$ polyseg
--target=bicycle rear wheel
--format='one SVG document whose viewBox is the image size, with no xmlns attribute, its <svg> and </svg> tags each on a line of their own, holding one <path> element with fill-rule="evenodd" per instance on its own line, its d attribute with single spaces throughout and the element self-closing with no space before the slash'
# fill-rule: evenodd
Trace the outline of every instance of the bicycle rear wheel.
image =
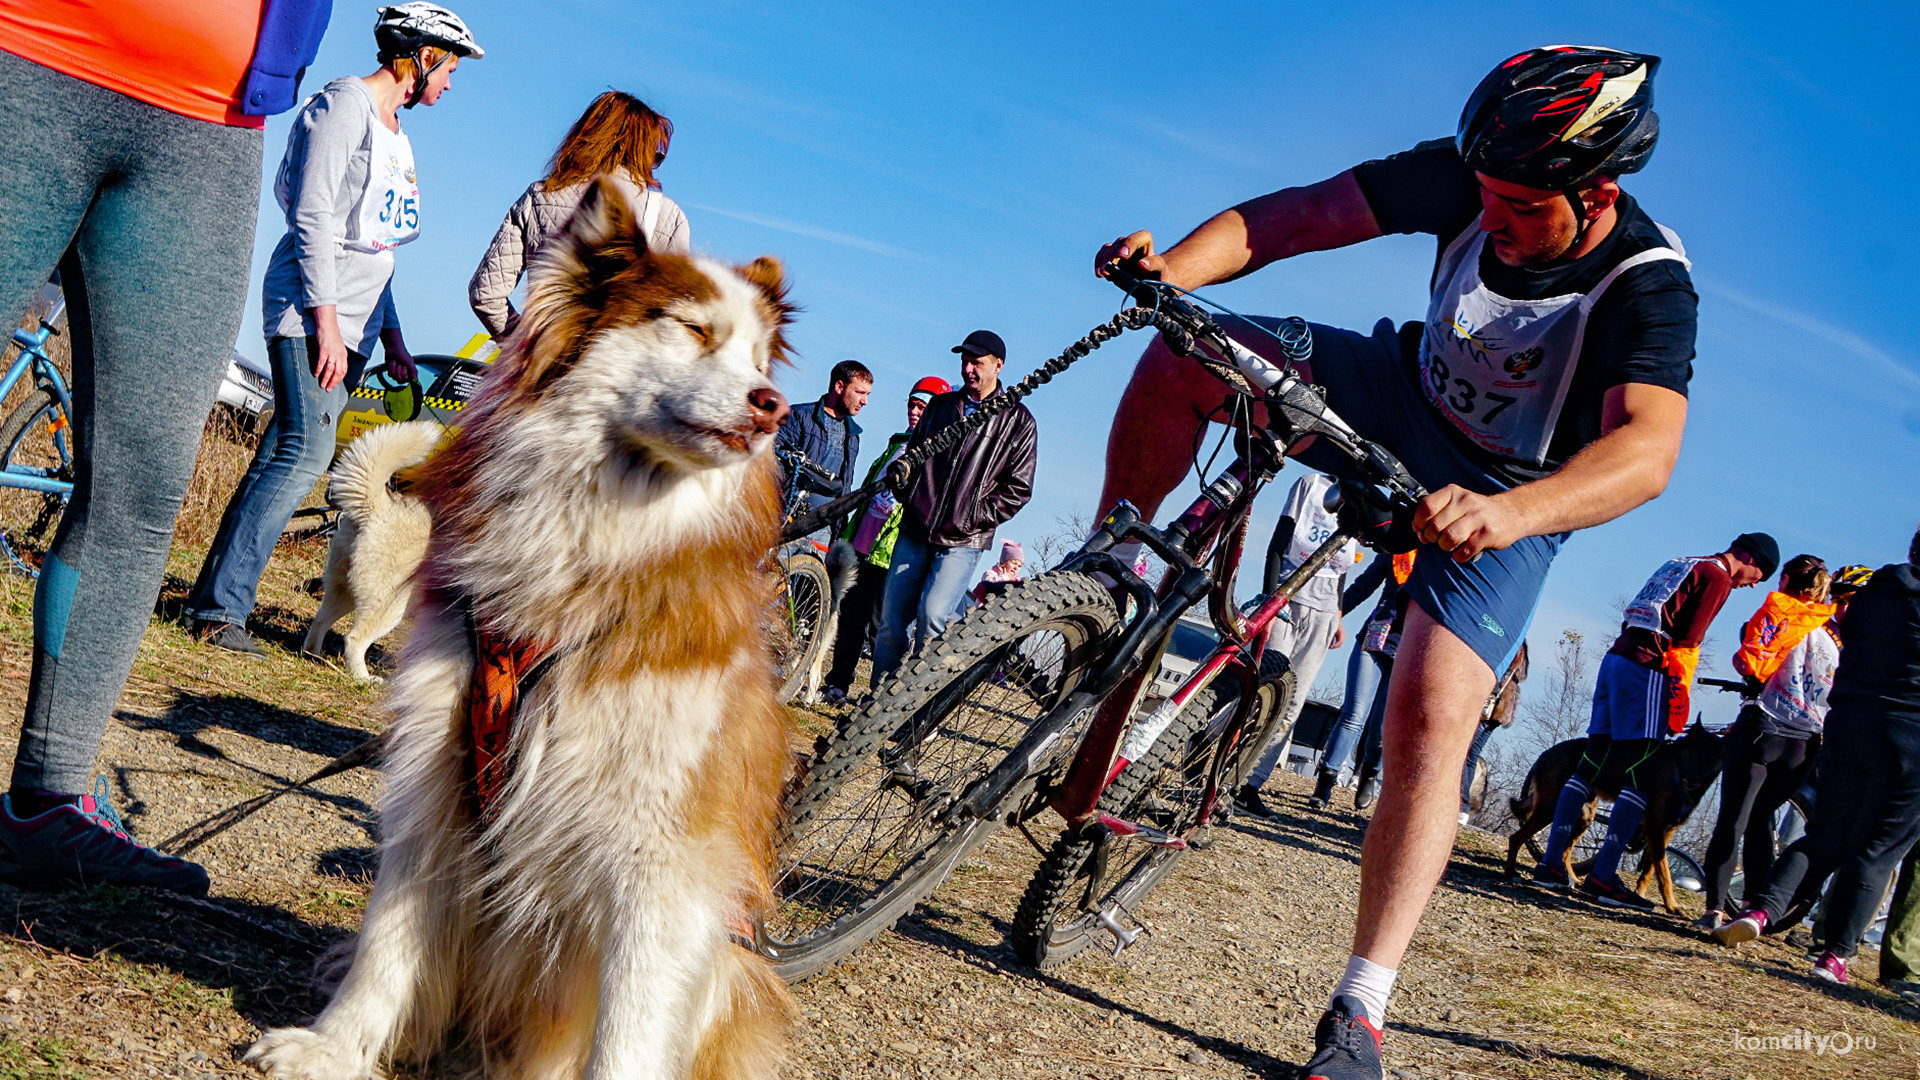
<svg viewBox="0 0 1920 1080">
<path fill-rule="evenodd" d="M 803 686 L 808 672 L 826 642 L 825 628 L 831 609 L 831 582 L 824 560 L 811 550 L 802 550 L 780 559 L 785 582 L 777 587 L 769 636 L 773 644 L 780 682 L 778 697 L 782 703 L 791 700 Z"/>
<path fill-rule="evenodd" d="M 73 482 L 73 432 L 69 418 L 50 388 L 36 385 L 0 426 L 0 473 Z M 0 544 L 14 568 L 35 578 L 51 544 L 69 495 L 11 486 L 0 486 Z"/>
<path fill-rule="evenodd" d="M 1121 836 L 1096 825 L 1062 834 L 1030 881 L 1009 934 L 1016 956 L 1027 965 L 1044 970 L 1059 966 L 1094 943 L 1103 931 L 1102 912 L 1116 918 L 1132 912 L 1190 850 L 1155 844 L 1136 836 Z M 1223 678 L 1196 695 L 1140 759 L 1129 763 L 1100 797 L 1097 811 L 1187 838 L 1201 825 L 1202 801 L 1218 740 L 1238 703 L 1238 686 L 1222 686 Z"/>
<path fill-rule="evenodd" d="M 839 960 L 886 929 L 940 884 L 958 863 L 1000 827 L 999 819 L 946 822 L 948 807 L 1004 759 L 1031 727 L 1074 689 L 1101 653 L 1119 619 L 1107 591 L 1086 575 L 1055 571 L 1009 589 L 953 624 L 928 650 L 891 679 L 828 740 L 790 798 L 788 834 L 775 884 L 776 904 L 756 929 L 756 946 L 789 981 L 804 978 Z M 1040 768 L 1042 774 L 1069 758 L 1081 732 L 1069 730 Z"/>
<path fill-rule="evenodd" d="M 1266 650 L 1263 656 L 1255 707 L 1236 754 L 1235 766 L 1221 779 L 1221 789 L 1229 792 L 1239 787 L 1253 768 L 1276 727 L 1288 715 L 1297 690 L 1296 679 L 1285 655 L 1273 650 Z"/>
</svg>

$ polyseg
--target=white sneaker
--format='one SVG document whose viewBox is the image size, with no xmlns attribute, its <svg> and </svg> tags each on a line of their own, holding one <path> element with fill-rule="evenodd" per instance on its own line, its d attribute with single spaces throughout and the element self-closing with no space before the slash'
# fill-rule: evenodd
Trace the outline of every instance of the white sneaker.
<svg viewBox="0 0 1920 1080">
<path fill-rule="evenodd" d="M 1457 822 L 1458 826 L 1465 827 L 1469 825 L 1471 817 L 1471 812 L 1463 810 L 1459 812 Z"/>
</svg>

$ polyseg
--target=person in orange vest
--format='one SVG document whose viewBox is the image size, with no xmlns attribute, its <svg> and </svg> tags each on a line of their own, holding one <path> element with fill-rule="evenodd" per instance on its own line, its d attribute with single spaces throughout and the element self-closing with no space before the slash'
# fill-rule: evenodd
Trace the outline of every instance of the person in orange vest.
<svg viewBox="0 0 1920 1080">
<path fill-rule="evenodd" d="M 1610 758 L 1625 765 L 1624 781 L 1612 809 L 1607 834 L 1580 892 L 1608 906 L 1651 910 L 1653 904 L 1618 881 L 1617 864 L 1645 814 L 1646 802 L 1638 777 L 1668 735 L 1683 730 L 1690 714 L 1688 691 L 1705 634 L 1733 588 L 1750 586 L 1770 578 L 1779 563 L 1778 544 L 1766 533 L 1745 533 L 1719 555 L 1671 559 L 1656 570 L 1625 610 L 1621 632 L 1600 665 L 1585 753 L 1559 795 L 1547 850 L 1533 876 L 1534 883 L 1553 888 L 1571 888 L 1563 857 L 1585 806 L 1593 797 L 1593 783 Z"/>
<path fill-rule="evenodd" d="M 1727 732 L 1719 813 L 1706 854 L 1706 912 L 1696 924 L 1705 931 L 1715 930 L 1734 912 L 1725 905 L 1735 861 L 1736 840 L 1744 836 L 1741 853 L 1746 879 L 1756 888 L 1766 877 L 1774 859 L 1773 813 L 1805 782 L 1818 748 L 1840 650 L 1839 641 L 1828 625 L 1836 610 L 1829 598 L 1831 576 L 1821 559 L 1802 554 L 1785 563 L 1778 591 L 1771 592 L 1743 629 L 1741 646 L 1731 663 L 1749 682 L 1750 699 Z"/>
</svg>

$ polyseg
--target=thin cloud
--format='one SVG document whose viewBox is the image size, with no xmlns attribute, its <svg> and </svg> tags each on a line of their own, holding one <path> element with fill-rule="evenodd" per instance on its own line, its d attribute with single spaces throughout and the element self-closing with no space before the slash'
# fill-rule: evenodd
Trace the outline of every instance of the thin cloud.
<svg viewBox="0 0 1920 1080">
<path fill-rule="evenodd" d="M 1909 390 L 1920 392 L 1920 374 L 1884 350 L 1848 330 L 1825 322 L 1796 309 L 1758 299 L 1716 282 L 1695 276 L 1694 283 L 1701 291 L 1794 329 L 1811 335 L 1874 365 Z"/>
<path fill-rule="evenodd" d="M 800 222 L 746 212 L 726 210 L 706 205 L 686 203 L 691 208 L 746 223 L 853 248 L 888 257 L 920 262 L 932 261 L 920 254 L 888 244 Z"/>
</svg>

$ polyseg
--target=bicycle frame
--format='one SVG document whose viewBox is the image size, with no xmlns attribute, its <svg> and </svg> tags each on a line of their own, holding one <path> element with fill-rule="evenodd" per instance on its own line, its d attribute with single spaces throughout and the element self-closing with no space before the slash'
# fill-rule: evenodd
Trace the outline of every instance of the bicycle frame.
<svg viewBox="0 0 1920 1080">
<path fill-rule="evenodd" d="M 1213 597 L 1212 614 L 1223 643 L 1152 717 L 1137 726 L 1146 741 L 1130 749 L 1140 754 L 1188 701 L 1233 665 L 1243 681 L 1243 692 L 1226 742 L 1235 742 L 1251 708 L 1261 655 L 1271 624 L 1290 599 L 1352 535 L 1338 531 L 1246 621 L 1233 610 L 1231 592 L 1254 496 L 1281 469 L 1280 451 L 1262 434 L 1165 530 L 1155 529 L 1126 501 L 1115 507 L 1081 550 L 1063 563 L 1062 570 L 1106 573 L 1135 600 L 1137 609 L 1103 663 L 1030 729 L 1015 749 L 948 809 L 948 820 L 988 817 L 1021 784 L 1033 778 L 1055 744 L 1090 711 L 1098 709 L 1064 779 L 1047 802 L 1075 828 L 1092 818 L 1099 796 L 1126 762 L 1116 759 L 1135 699 L 1153 662 L 1163 652 L 1178 618 L 1204 597 Z M 1114 544 L 1138 539 L 1169 565 L 1158 594 L 1109 552 Z M 1155 829 L 1116 820 L 1109 826 L 1151 836 Z M 1217 573 L 1202 567 L 1211 553 Z"/>
<path fill-rule="evenodd" d="M 67 386 L 45 351 L 46 344 L 54 332 L 53 325 L 66 303 L 62 297 L 42 320 L 38 331 L 15 329 L 10 338 L 19 348 L 18 354 L 0 381 L 0 401 L 4 399 L 31 369 L 35 384 L 47 387 L 55 397 L 64 416 L 70 419 L 73 414 L 71 396 Z M 0 486 L 14 487 L 66 496 L 72 495 L 73 483 L 48 476 L 45 470 L 27 470 L 11 465 L 0 473 Z"/>
</svg>

